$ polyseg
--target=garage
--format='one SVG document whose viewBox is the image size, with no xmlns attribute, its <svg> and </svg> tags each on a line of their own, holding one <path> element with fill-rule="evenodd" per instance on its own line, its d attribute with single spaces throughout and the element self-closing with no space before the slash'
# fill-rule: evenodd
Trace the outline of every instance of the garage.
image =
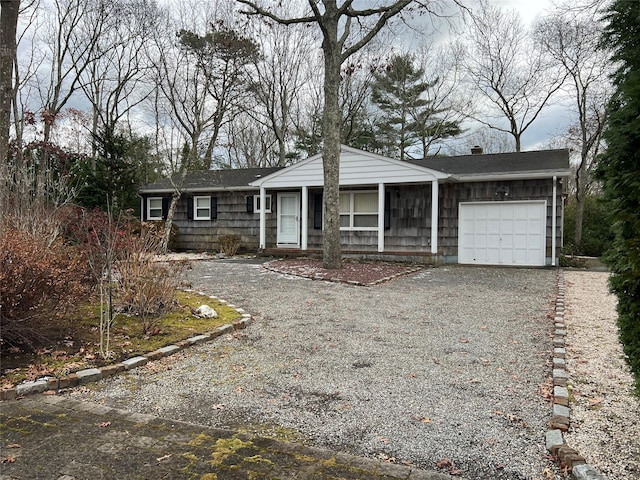
<svg viewBox="0 0 640 480">
<path fill-rule="evenodd" d="M 462 264 L 535 266 L 545 266 L 546 234 L 546 201 L 508 201 L 503 202 L 485 202 L 459 203 L 458 262 Z"/>
</svg>

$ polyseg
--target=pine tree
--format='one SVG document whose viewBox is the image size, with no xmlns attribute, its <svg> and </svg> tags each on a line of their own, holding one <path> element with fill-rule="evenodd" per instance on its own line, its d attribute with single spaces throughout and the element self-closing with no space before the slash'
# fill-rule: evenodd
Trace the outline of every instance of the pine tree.
<svg viewBox="0 0 640 480">
<path fill-rule="evenodd" d="M 413 56 L 408 54 L 395 55 L 388 66 L 382 71 L 374 74 L 375 79 L 372 88 L 371 100 L 384 113 L 376 123 L 376 137 L 381 144 L 382 153 L 404 160 L 408 157 L 422 157 L 428 155 L 429 146 L 435 141 L 457 135 L 461 132 L 460 125 L 456 122 L 442 120 L 441 115 L 447 110 L 435 108 L 427 93 L 440 82 L 437 78 L 430 82 L 425 80 L 425 69 L 416 67 Z"/>
<path fill-rule="evenodd" d="M 611 101 L 609 124 L 605 133 L 608 149 L 600 160 L 597 173 L 602 180 L 605 196 L 613 214 L 615 239 L 607 259 L 612 269 L 611 286 L 618 299 L 619 329 L 626 356 L 636 377 L 636 387 L 640 391 L 640 115 L 640 51 L 637 47 L 637 41 L 640 36 L 640 2 L 633 0 L 616 0 L 610 5 L 606 16 L 607 24 L 602 41 L 614 51 L 612 58 L 617 68 L 613 78 L 616 91 Z"/>
</svg>

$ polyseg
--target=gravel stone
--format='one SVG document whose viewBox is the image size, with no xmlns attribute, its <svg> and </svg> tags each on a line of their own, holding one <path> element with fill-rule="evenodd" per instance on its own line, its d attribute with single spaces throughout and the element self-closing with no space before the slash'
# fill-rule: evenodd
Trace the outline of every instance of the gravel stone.
<svg viewBox="0 0 640 480">
<path fill-rule="evenodd" d="M 565 441 L 581 455 L 585 457 L 586 461 L 605 477 L 614 480 L 636 480 L 640 477 L 640 402 L 633 392 L 633 378 L 618 339 L 616 297 L 609 293 L 607 283 L 609 274 L 605 272 L 567 271 L 564 278 L 567 284 L 567 302 L 570 307 L 567 314 L 567 365 L 570 372 L 568 387 L 571 394 L 571 429 L 565 435 Z M 582 479 L 604 478 L 585 468 Z"/>
<path fill-rule="evenodd" d="M 443 473 L 459 473 L 467 479 L 514 479 L 561 478 L 546 449 L 545 438 L 553 407 L 539 392 L 551 374 L 553 320 L 549 319 L 556 286 L 556 272 L 548 269 L 511 269 L 451 266 L 428 269 L 375 286 L 367 287 L 301 278 L 269 271 L 250 261 L 218 260 L 195 262 L 186 275 L 193 288 L 224 299 L 254 315 L 255 321 L 248 329 L 225 334 L 214 341 L 185 349 L 171 357 L 170 368 L 138 369 L 102 381 L 90 390 L 76 391 L 75 395 L 119 408 L 223 428 L 239 428 L 262 434 L 290 429 L 298 433 L 304 444 L 328 447 L 351 454 L 432 469 L 441 464 Z"/>
</svg>

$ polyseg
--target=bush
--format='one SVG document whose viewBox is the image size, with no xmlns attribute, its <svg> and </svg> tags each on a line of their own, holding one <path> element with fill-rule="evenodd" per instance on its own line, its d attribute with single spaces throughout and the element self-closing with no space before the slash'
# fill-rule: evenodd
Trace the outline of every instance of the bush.
<svg viewBox="0 0 640 480">
<path fill-rule="evenodd" d="M 61 321 L 66 313 L 77 304 L 79 299 L 85 299 L 93 284 L 86 260 L 79 249 L 65 245 L 59 240 L 52 243 L 46 238 L 13 228 L 5 228 L 0 238 L 0 341 L 3 346 L 33 349 L 49 341 L 59 328 L 63 326 Z"/>
<path fill-rule="evenodd" d="M 226 235 L 219 237 L 219 247 L 221 252 L 228 256 L 234 256 L 237 252 L 241 244 L 241 237 L 237 235 Z"/>
<path fill-rule="evenodd" d="M 161 240 L 164 234 L 166 222 L 164 221 L 154 221 L 150 222 L 146 222 L 142 223 L 141 228 L 142 230 L 147 229 L 151 229 L 157 237 Z M 177 250 L 179 231 L 179 229 L 175 222 L 172 222 L 168 245 L 167 251 L 174 252 Z"/>
<path fill-rule="evenodd" d="M 580 255 L 598 257 L 602 256 L 613 240 L 613 235 L 611 227 L 613 221 L 610 211 L 605 205 L 599 196 L 590 195 L 585 198 L 583 221 L 583 228 L 582 241 L 578 244 L 576 244 L 574 235 L 575 231 L 576 217 L 576 202 L 574 197 L 570 199 L 565 209 L 564 230 L 564 251 L 569 255 Z"/>
<path fill-rule="evenodd" d="M 113 304 L 116 311 L 134 315 L 140 318 L 144 332 L 148 334 L 156 333 L 156 325 L 161 316 L 172 308 L 175 294 L 180 282 L 181 272 L 186 265 L 182 263 L 164 263 L 158 262 L 155 257 L 162 238 L 154 228 L 144 228 L 139 235 L 132 235 L 120 251 L 114 266 Z"/>
</svg>

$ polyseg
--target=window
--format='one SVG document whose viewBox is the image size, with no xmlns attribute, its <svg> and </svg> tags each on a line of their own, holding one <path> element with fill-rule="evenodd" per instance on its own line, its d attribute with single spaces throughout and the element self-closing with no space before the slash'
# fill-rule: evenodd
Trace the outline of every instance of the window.
<svg viewBox="0 0 640 480">
<path fill-rule="evenodd" d="M 194 220 L 211 220 L 211 196 L 194 196 Z"/>
<path fill-rule="evenodd" d="M 270 195 L 266 195 L 265 198 L 266 208 L 265 213 L 272 213 L 272 196 Z M 254 212 L 259 214 L 260 210 L 260 195 L 254 195 Z"/>
<path fill-rule="evenodd" d="M 162 197 L 149 197 L 147 200 L 147 220 L 162 220 L 163 202 Z"/>
<path fill-rule="evenodd" d="M 359 191 L 355 192 L 340 192 L 340 225 L 342 230 L 377 230 L 378 226 L 378 193 L 370 191 Z"/>
</svg>

